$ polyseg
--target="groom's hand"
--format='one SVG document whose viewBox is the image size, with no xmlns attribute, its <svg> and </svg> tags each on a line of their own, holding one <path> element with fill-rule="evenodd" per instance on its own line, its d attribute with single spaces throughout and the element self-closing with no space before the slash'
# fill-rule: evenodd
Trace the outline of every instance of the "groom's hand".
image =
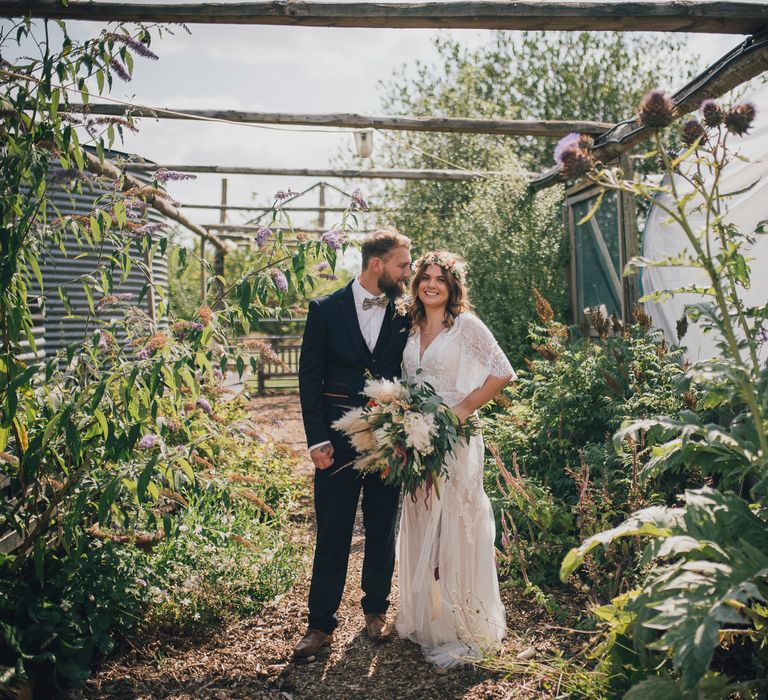
<svg viewBox="0 0 768 700">
<path fill-rule="evenodd" d="M 322 470 L 328 468 L 333 465 L 333 459 L 334 449 L 332 445 L 328 444 L 314 448 L 310 453 L 310 456 L 316 468 Z"/>
</svg>

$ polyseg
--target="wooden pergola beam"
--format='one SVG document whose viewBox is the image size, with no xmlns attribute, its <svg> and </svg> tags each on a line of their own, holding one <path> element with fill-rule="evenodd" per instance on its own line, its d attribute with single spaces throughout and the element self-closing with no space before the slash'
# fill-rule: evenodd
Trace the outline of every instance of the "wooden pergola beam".
<svg viewBox="0 0 768 700">
<path fill-rule="evenodd" d="M 313 169 L 265 168 L 230 166 L 129 163 L 125 163 L 120 166 L 125 171 L 150 171 L 165 169 L 181 172 L 207 174 L 267 175 L 272 176 L 307 177 L 322 177 L 356 179 L 394 179 L 417 180 L 460 181 L 503 175 L 502 171 L 489 171 L 475 172 L 454 170 L 406 169 Z"/>
<path fill-rule="evenodd" d="M 218 210 L 251 212 L 252 211 L 263 213 L 271 211 L 273 207 L 269 206 L 253 206 L 219 205 L 205 204 L 183 203 L 179 208 L 186 209 Z M 310 213 L 315 212 L 338 213 L 347 211 L 347 207 L 335 206 L 292 206 L 290 209 L 291 213 L 298 212 L 305 212 Z M 387 212 L 394 211 L 394 208 L 384 207 L 369 207 L 368 212 Z"/>
<path fill-rule="evenodd" d="M 122 116 L 129 112 L 132 117 L 183 120 L 218 120 L 235 123 L 252 124 L 269 124 L 347 128 L 374 128 L 386 130 L 457 133 L 469 133 L 514 136 L 560 137 L 573 132 L 599 134 L 612 127 L 612 123 L 582 120 L 529 120 L 412 116 L 369 116 L 351 113 L 327 114 L 277 113 L 220 109 L 212 110 L 134 106 L 127 107 L 119 104 L 93 103 L 86 106 L 81 104 L 69 104 L 71 112 L 101 115 Z"/>
<path fill-rule="evenodd" d="M 758 36 L 750 37 L 737 47 L 725 55 L 671 96 L 680 116 L 696 111 L 705 99 L 717 99 L 736 87 L 768 70 L 768 31 Z M 628 118 L 595 140 L 594 155 L 604 162 L 609 162 L 650 136 L 654 130 L 639 125 L 635 118 Z M 532 178 L 530 185 L 533 189 L 541 189 L 561 182 L 560 166 L 556 166 L 545 172 Z"/>
<path fill-rule="evenodd" d="M 209 241 L 221 252 L 226 253 L 226 247 L 218 237 L 210 233 L 203 227 L 193 222 L 168 201 L 155 195 L 150 195 L 146 197 L 147 203 L 163 215 L 190 230 L 205 240 Z M 100 161 L 98 157 L 84 150 L 83 155 L 85 160 L 86 168 L 93 173 L 117 180 L 123 177 L 123 190 L 128 190 L 134 188 L 145 188 L 147 185 L 136 178 L 121 172 L 120 168 L 108 161 Z"/>
<path fill-rule="evenodd" d="M 235 233 L 256 233 L 264 226 L 249 224 L 213 224 L 202 224 L 209 231 L 215 231 L 228 234 Z M 306 234 L 312 236 L 319 236 L 328 231 L 328 228 L 304 227 L 295 227 L 291 233 L 294 234 Z M 287 233 L 290 232 L 276 225 L 274 229 L 280 229 Z M 367 233 L 370 231 L 355 231 L 354 234 Z"/>
<path fill-rule="evenodd" d="M 657 31 L 753 34 L 768 23 L 768 8 L 764 3 L 705 0 L 696 2 L 657 0 L 644 2 L 596 1 L 562 2 L 551 0 L 468 0 L 455 2 L 317 2 L 302 0 L 279 0 L 272 2 L 143 3 L 139 2 L 71 2 L 65 6 L 58 0 L 0 0 L 0 17 L 18 17 L 23 16 L 98 21 L 126 21 L 152 23 L 248 24 L 338 27 L 400 28 L 456 28 L 514 30 L 621 31 Z"/>
</svg>

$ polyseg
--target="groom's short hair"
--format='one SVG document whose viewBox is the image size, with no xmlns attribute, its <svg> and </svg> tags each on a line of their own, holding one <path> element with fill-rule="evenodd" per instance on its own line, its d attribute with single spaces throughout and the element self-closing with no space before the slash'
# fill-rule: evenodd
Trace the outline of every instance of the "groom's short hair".
<svg viewBox="0 0 768 700">
<path fill-rule="evenodd" d="M 363 240 L 361 245 L 362 259 L 362 270 L 366 269 L 371 258 L 376 257 L 386 259 L 389 254 L 394 248 L 401 247 L 410 248 L 411 242 L 409 238 L 401 233 L 394 227 L 388 226 L 368 234 Z"/>
</svg>

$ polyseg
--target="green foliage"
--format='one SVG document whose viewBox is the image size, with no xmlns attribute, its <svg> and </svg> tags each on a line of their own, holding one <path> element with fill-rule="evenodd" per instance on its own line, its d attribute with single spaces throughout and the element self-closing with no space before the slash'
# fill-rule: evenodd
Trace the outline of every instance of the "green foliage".
<svg viewBox="0 0 768 700">
<path fill-rule="evenodd" d="M 666 411 L 683 409 L 684 403 L 672 382 L 680 373 L 680 352 L 670 353 L 660 339 L 660 333 L 651 332 L 639 324 L 628 326 L 615 336 L 596 339 L 582 337 L 561 343 L 563 328 L 554 323 L 549 329 L 534 327 L 531 336 L 534 346 L 542 357 L 531 362 L 521 374 L 508 415 L 500 414 L 497 420 L 510 432 L 502 454 L 508 461 L 514 451 L 529 473 L 537 475 L 552 486 L 555 495 L 573 504 L 577 499 L 575 483 L 564 470 L 576 468 L 582 461 L 580 454 L 590 445 L 600 445 L 619 427 L 625 418 L 651 416 Z M 631 455 L 622 455 L 623 466 L 616 461 L 620 456 L 610 453 L 597 456 L 596 465 L 604 458 L 609 460 L 609 467 L 631 474 L 625 468 Z"/>
<path fill-rule="evenodd" d="M 8 575 L 7 571 L 0 572 L 0 669 L 7 681 L 27 678 L 33 681 L 36 697 L 52 697 L 58 688 L 79 685 L 89 677 L 89 667 L 95 655 L 107 655 L 114 646 L 115 635 L 123 634 L 134 628 L 143 611 L 145 591 L 140 582 L 150 574 L 146 557 L 142 553 L 123 546 L 93 540 L 79 551 L 63 557 L 48 557 L 45 566 L 45 587 L 34 578 Z"/>
<path fill-rule="evenodd" d="M 546 296 L 560 317 L 565 310 L 566 298 L 563 272 L 567 255 L 560 208 L 561 189 L 553 188 L 534 195 L 529 192 L 525 175 L 511 154 L 503 163 L 506 176 L 479 181 L 473 186 L 470 199 L 446 225 L 445 230 L 451 233 L 451 243 L 446 245 L 460 251 L 468 264 L 468 280 L 473 304 L 515 366 L 522 364 L 523 358 L 531 352 L 526 338 L 529 324 L 535 319 L 535 298 L 532 289 L 537 288 Z"/>
<path fill-rule="evenodd" d="M 632 115 L 641 96 L 655 85 L 680 86 L 694 73 L 695 60 L 684 55 L 685 43 L 668 37 L 589 33 L 525 32 L 519 35 L 498 31 L 488 43 L 469 50 L 455 40 L 438 38 L 435 42 L 436 56 L 434 65 L 417 62 L 415 66 L 407 66 L 383 87 L 382 105 L 384 113 L 499 118 L 600 120 L 616 124 Z M 509 138 L 486 135 L 435 133 L 403 133 L 385 143 L 384 165 L 415 168 L 458 167 L 474 170 L 500 170 L 509 160 L 507 153 L 514 153 L 523 170 L 543 170 L 553 165 L 550 142 L 540 138 Z M 395 224 L 415 241 L 419 249 L 456 248 L 466 221 L 457 231 L 449 227 L 472 196 L 471 183 L 413 181 L 387 187 L 387 196 L 399 210 Z M 530 233 L 534 236 L 546 229 L 540 227 Z"/>
<path fill-rule="evenodd" d="M 650 299 L 694 290 L 704 301 L 687 306 L 685 313 L 717 338 L 719 357 L 695 362 L 678 379 L 677 385 L 708 412 L 706 417 L 683 410 L 625 423 L 613 438 L 618 450 L 645 439 L 647 462 L 643 471 L 645 477 L 678 477 L 682 470 L 697 469 L 712 487 L 685 491 L 683 507 L 649 508 L 632 513 L 621 525 L 592 535 L 565 557 L 561 572 L 564 579 L 598 547 L 626 537 L 649 536 L 656 539 L 644 551 L 639 589 L 602 613 L 608 627 L 607 640 L 598 651 L 610 665 L 617 685 L 628 687 L 645 675 L 665 669 L 669 676 L 636 684 L 626 697 L 640 698 L 663 692 L 667 697 L 727 697 L 736 691 L 750 693 L 761 690 L 766 664 L 766 594 L 768 590 L 768 556 L 765 519 L 768 445 L 765 416 L 768 369 L 759 357 L 768 307 L 745 307 L 739 293 L 751 283 L 745 260 L 755 235 L 725 223 L 729 196 L 720 192 L 722 173 L 732 158 L 726 126 L 714 125 L 679 156 L 667 152 L 658 128 L 655 135 L 656 150 L 648 156 L 662 159 L 669 177 L 659 186 L 625 178 L 619 170 L 597 169 L 588 176 L 604 187 L 652 199 L 678 227 L 687 245 L 683 253 L 655 260 L 640 258 L 630 262 L 630 268 L 685 265 L 701 274 L 697 285 L 657 292 Z M 735 653 L 730 638 L 749 641 L 752 667 L 736 686 L 727 684 Z M 632 657 L 614 653 L 617 645 L 634 647 Z M 704 212 L 703 225 L 692 226 L 691 215 Z"/>
<path fill-rule="evenodd" d="M 641 436 L 634 445 L 623 445 L 617 452 L 610 438 L 626 418 L 648 418 L 660 413 L 681 411 L 695 399 L 695 393 L 683 394 L 674 382 L 681 374 L 679 352 L 669 352 L 657 333 L 648 331 L 647 319 L 640 315 L 636 324 L 621 328 L 613 335 L 566 339 L 567 331 L 562 325 L 550 320 L 531 326 L 530 337 L 541 358 L 528 361 L 509 397 L 508 405 L 495 407 L 489 415 L 485 432 L 487 440 L 499 450 L 495 460 L 486 466 L 486 486 L 498 515 L 502 549 L 502 571 L 508 576 L 519 577 L 539 585 L 555 583 L 563 555 L 578 540 L 619 522 L 635 507 L 648 500 L 664 502 L 672 498 L 681 479 L 700 484 L 700 473 L 691 467 L 675 475 L 656 475 L 641 485 L 640 474 L 646 456 L 640 454 Z M 634 550 L 629 548 L 598 560 L 590 559 L 584 571 L 584 581 L 595 593 L 615 595 L 625 583 L 622 574 L 634 559 Z M 552 312 L 539 297 L 539 309 L 544 319 L 552 319 Z"/>
<path fill-rule="evenodd" d="M 243 402 L 238 400 L 217 408 L 217 419 L 236 426 L 236 434 L 209 431 L 204 456 L 194 453 L 195 486 L 182 488 L 183 494 L 166 488 L 152 509 L 132 501 L 130 491 L 116 497 L 120 507 L 137 508 L 136 520 L 148 524 L 156 521 L 159 510 L 174 515 L 170 535 L 144 530 L 127 530 L 123 521 L 114 521 L 106 528 L 93 527 L 78 551 L 56 552 L 45 558 L 42 584 L 32 569 L 15 574 L 5 563 L 0 568 L 0 667 L 15 685 L 28 678 L 39 697 L 49 697 L 55 689 L 80 685 L 89 675 L 94 658 L 109 654 L 117 638 L 140 629 L 165 629 L 177 634 L 197 634 L 223 620 L 255 613 L 263 603 L 287 589 L 301 569 L 302 549 L 286 540 L 282 526 L 304 489 L 292 472 L 294 458 L 280 445 L 263 445 L 248 420 Z M 199 436 L 208 417 L 198 410 L 188 425 Z M 166 417 L 178 438 L 184 417 Z"/>
<path fill-rule="evenodd" d="M 658 538 L 646 548 L 644 560 L 655 563 L 638 591 L 615 604 L 613 610 L 603 609 L 602 617 L 611 624 L 619 617 L 629 617 L 632 641 L 636 650 L 636 664 L 642 668 L 659 668 L 670 658 L 674 669 L 680 672 L 679 690 L 682 697 L 697 688 L 709 669 L 724 627 L 757 639 L 768 621 L 764 607 L 768 590 L 768 524 L 763 511 L 752 512 L 745 500 L 735 495 L 703 488 L 686 492 L 684 506 L 677 508 L 648 508 L 637 512 L 619 526 L 591 537 L 570 553 L 563 562 L 562 577 L 567 577 L 594 547 L 605 546 L 623 537 L 642 535 Z M 628 668 L 616 668 L 625 679 L 632 667 Z"/>
<path fill-rule="evenodd" d="M 147 546 L 180 530 L 178 519 L 205 482 L 195 466 L 219 457 L 223 438 L 241 437 L 237 424 L 223 420 L 218 382 L 231 357 L 242 374 L 246 362 L 231 339 L 257 328 L 263 318 L 285 316 L 288 296 L 308 292 L 319 278 L 313 266 L 324 259 L 333 271 L 338 250 L 320 241 L 291 243 L 290 214 L 276 196 L 268 237 L 236 274 L 217 276 L 210 270 L 206 299 L 188 320 L 176 320 L 168 311 L 167 290 L 157 285 L 144 261 L 168 254 L 169 237 L 150 230 L 136 213 L 163 195 L 157 173 L 151 187 L 132 186 L 121 176 L 100 175 L 99 186 L 108 193 L 95 199 L 92 212 L 64 213 L 55 210 L 50 193 L 56 187 L 86 196 L 93 171 L 101 172 L 106 151 L 126 128 L 135 129 L 128 117 L 97 118 L 71 112 L 70 99 L 87 103 L 91 93 L 106 94 L 115 74 L 127 81 L 133 69 L 132 53 L 149 56 L 150 30 L 119 25 L 83 42 L 71 38 L 64 23 L 25 20 L 0 26 L 0 46 L 6 78 L 0 87 L 0 140 L 4 146 L 0 166 L 0 394 L 0 540 L 15 537 L 19 544 L 8 554 L 0 555 L 0 580 L 19 582 L 7 590 L 18 600 L 30 596 L 36 601 L 18 618 L 15 609 L 4 610 L 3 681 L 34 674 L 37 682 L 55 666 L 54 684 L 82 679 L 94 649 L 106 650 L 108 629 L 124 626 L 116 604 L 108 611 L 72 603 L 72 615 L 54 609 L 44 601 L 66 593 L 68 579 L 91 583 L 92 537 L 138 542 Z M 44 305 L 54 295 L 59 296 L 70 314 L 87 316 L 87 335 L 44 363 L 36 355 L 31 304 Z M 92 270 L 58 286 L 42 278 L 40 262 L 52 246 L 67 250 L 70 241 L 98 261 Z M 260 564 L 265 580 L 253 589 L 260 600 L 282 587 L 293 555 L 266 532 L 254 536 Z M 127 610 L 134 606 L 127 588 L 132 563 L 106 562 L 104 585 L 127 595 Z M 138 270 L 146 281 L 137 299 L 118 293 L 130 270 Z M 274 508 L 252 489 L 238 488 L 238 494 L 272 519 Z M 81 288 L 89 308 L 72 308 L 68 288 Z M 351 204 L 337 227 L 343 232 L 356 219 Z M 195 252 L 179 253 L 176 270 L 191 264 Z M 151 315 L 144 309 L 151 288 L 158 303 Z M 266 564 L 265 549 L 276 552 L 276 564 Z M 34 661 L 23 655 L 45 656 Z"/>
<path fill-rule="evenodd" d="M 476 182 L 411 181 L 386 185 L 386 197 L 397 210 L 393 223 L 413 240 L 417 250 L 447 249 L 462 253 L 468 264 L 468 278 L 477 312 L 487 323 L 514 364 L 519 364 L 528 353 L 525 340 L 529 323 L 534 320 L 532 287 L 539 287 L 560 317 L 566 309 L 565 267 L 568 254 L 560 210 L 561 191 L 558 187 L 534 196 L 525 190 L 526 171 L 547 169 L 553 164 L 550 141 L 540 138 L 511 138 L 476 134 L 404 133 L 384 142 L 384 160 L 389 166 L 418 168 L 457 167 L 472 170 L 503 171 L 506 175 Z M 520 35 L 499 32 L 487 43 L 469 50 L 453 39 L 437 39 L 435 65 L 416 63 L 384 85 L 382 101 L 384 113 L 530 119 L 587 119 L 616 123 L 632 115 L 641 95 L 660 82 L 670 86 L 682 84 L 692 74 L 694 61 L 683 56 L 684 42 L 666 37 L 583 33 L 525 32 Z"/>
</svg>

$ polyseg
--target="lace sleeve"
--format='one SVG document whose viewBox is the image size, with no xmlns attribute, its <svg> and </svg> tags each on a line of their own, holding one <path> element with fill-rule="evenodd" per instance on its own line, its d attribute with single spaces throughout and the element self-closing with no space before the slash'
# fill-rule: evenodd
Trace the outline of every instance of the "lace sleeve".
<svg viewBox="0 0 768 700">
<path fill-rule="evenodd" d="M 459 379 L 468 392 L 482 385 L 489 376 L 518 378 L 516 374 L 491 332 L 480 319 L 472 314 L 465 313 L 460 316 L 461 324 L 460 332 L 461 336 L 461 357 Z"/>
</svg>

